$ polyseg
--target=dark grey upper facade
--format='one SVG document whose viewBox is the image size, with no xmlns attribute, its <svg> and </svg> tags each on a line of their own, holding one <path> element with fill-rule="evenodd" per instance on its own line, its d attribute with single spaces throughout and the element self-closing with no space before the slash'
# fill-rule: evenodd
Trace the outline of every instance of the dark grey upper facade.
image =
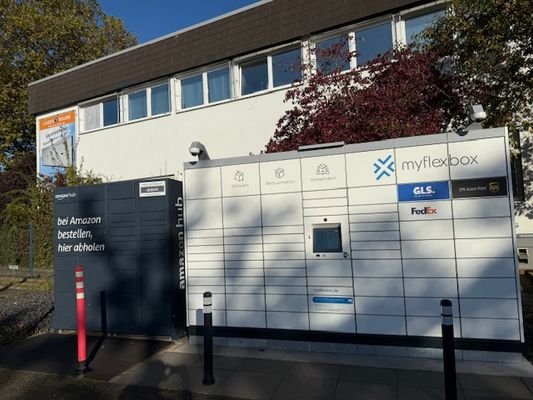
<svg viewBox="0 0 533 400">
<path fill-rule="evenodd" d="M 259 3 L 255 6 L 199 26 L 104 58 L 30 84 L 29 89 L 29 113 L 40 114 L 113 92 L 128 87 L 145 82 L 292 41 L 314 34 L 421 4 L 430 3 L 429 1 L 395 0 L 273 0 Z"/>
</svg>

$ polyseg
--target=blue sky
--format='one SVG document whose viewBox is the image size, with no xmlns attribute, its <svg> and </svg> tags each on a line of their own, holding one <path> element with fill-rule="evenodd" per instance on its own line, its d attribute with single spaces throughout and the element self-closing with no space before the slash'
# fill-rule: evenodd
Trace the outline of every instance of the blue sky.
<svg viewBox="0 0 533 400">
<path fill-rule="evenodd" d="M 258 0 L 155 0 L 148 1 L 144 0 L 99 0 L 101 5 L 106 14 L 121 18 L 124 22 L 128 30 L 136 35 L 139 43 L 145 42 L 176 31 L 183 28 L 251 4 Z"/>
</svg>

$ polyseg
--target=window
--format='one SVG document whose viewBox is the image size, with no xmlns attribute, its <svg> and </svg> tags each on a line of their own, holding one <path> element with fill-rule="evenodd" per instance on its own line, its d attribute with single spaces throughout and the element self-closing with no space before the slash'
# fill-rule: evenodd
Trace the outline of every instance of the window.
<svg viewBox="0 0 533 400">
<path fill-rule="evenodd" d="M 208 99 L 209 103 L 221 101 L 231 98 L 229 68 L 224 68 L 207 73 L 208 89 Z"/>
<path fill-rule="evenodd" d="M 119 107 L 118 100 L 116 97 L 111 99 L 107 100 L 102 103 L 103 109 L 103 126 L 108 126 L 116 124 L 119 122 Z"/>
<path fill-rule="evenodd" d="M 190 78 L 184 79 L 181 82 L 181 94 L 182 92 L 181 100 L 182 102 L 181 107 L 184 109 L 204 104 L 203 91 L 202 75 L 198 75 Z"/>
<path fill-rule="evenodd" d="M 135 91 L 133 91 L 127 94 L 127 109 L 128 121 L 136 120 L 152 116 L 156 116 L 170 112 L 170 104 L 169 87 L 168 82 L 162 84 L 158 84 Z"/>
<path fill-rule="evenodd" d="M 146 91 L 147 90 L 142 90 L 128 95 L 128 120 L 134 120 L 147 117 Z"/>
<path fill-rule="evenodd" d="M 223 101 L 231 98 L 230 77 L 230 72 L 229 67 L 224 67 L 205 72 L 203 72 L 180 80 L 181 90 L 181 108 L 184 109 L 200 106 L 205 104 Z"/>
<path fill-rule="evenodd" d="M 291 84 L 301 79 L 302 75 L 301 70 L 301 47 L 282 50 L 257 59 L 240 64 L 241 82 L 241 95 L 246 95 Z"/>
<path fill-rule="evenodd" d="M 268 89 L 268 65 L 267 60 L 265 57 L 264 59 L 258 60 L 241 65 L 241 94 L 245 95 Z"/>
<path fill-rule="evenodd" d="M 355 34 L 355 44 L 357 65 L 360 66 L 364 65 L 376 58 L 377 56 L 385 54 L 388 51 L 393 48 L 392 30 L 391 23 L 389 22 L 383 24 L 356 31 Z"/>
<path fill-rule="evenodd" d="M 80 119 L 81 131 L 84 132 L 118 124 L 119 120 L 119 104 L 117 96 L 114 96 L 94 103 L 80 106 Z"/>
<path fill-rule="evenodd" d="M 336 70 L 345 71 L 350 68 L 349 53 L 349 39 L 347 35 L 342 35 L 320 41 L 316 43 L 315 53 L 317 70 L 323 73 L 328 74 Z"/>
<path fill-rule="evenodd" d="M 356 65 L 363 66 L 377 57 L 392 49 L 393 45 L 393 39 L 392 26 L 389 19 L 387 22 L 360 29 L 340 35 L 317 41 L 315 45 L 315 51 L 316 67 L 318 71 L 328 74 L 337 70 L 341 71 L 345 71 Z M 354 49 L 356 53 L 355 59 L 350 56 Z"/>
<path fill-rule="evenodd" d="M 301 79 L 301 48 L 296 48 L 291 50 L 272 55 L 272 64 L 273 86 L 277 87 L 290 84 Z"/>
<path fill-rule="evenodd" d="M 168 83 L 162 85 L 151 88 L 151 115 L 153 116 L 168 113 L 170 110 L 169 87 Z"/>
<path fill-rule="evenodd" d="M 405 19 L 405 33 L 406 43 L 409 45 L 414 43 L 420 40 L 419 36 L 422 31 L 430 25 L 434 23 L 440 17 L 444 16 L 445 12 L 444 10 L 439 10 L 434 12 L 416 16 L 409 18 Z"/>
<path fill-rule="evenodd" d="M 313 227 L 313 253 L 332 253 L 343 252 L 342 248 L 341 231 L 340 224 L 336 224 L 332 226 Z"/>
</svg>

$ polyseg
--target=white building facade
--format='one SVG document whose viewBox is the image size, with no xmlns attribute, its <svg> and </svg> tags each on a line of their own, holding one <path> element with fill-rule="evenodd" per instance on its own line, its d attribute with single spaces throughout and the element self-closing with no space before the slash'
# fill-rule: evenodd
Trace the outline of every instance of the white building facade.
<svg viewBox="0 0 533 400">
<path fill-rule="evenodd" d="M 311 22 L 306 34 L 292 37 L 285 43 L 272 42 L 269 46 L 254 49 L 243 54 L 236 53 L 206 65 L 197 65 L 146 81 L 142 70 L 135 84 L 123 86 L 116 82 L 117 89 L 110 92 L 103 88 L 90 97 L 81 93 L 78 100 L 50 110 L 48 104 L 69 102 L 65 97 L 49 103 L 43 98 L 42 103 L 30 107 L 37 117 L 38 155 L 39 172 L 48 172 L 49 168 L 71 162 L 110 181 L 165 175 L 182 176 L 183 162 L 189 160 L 188 145 L 196 140 L 205 144 L 213 157 L 219 158 L 261 153 L 274 133 L 276 123 L 290 105 L 283 101 L 287 90 L 301 78 L 301 66 L 305 63 L 312 63 L 320 68 L 322 64 L 309 49 L 324 47 L 340 42 L 346 49 L 359 54 L 342 68 L 354 68 L 392 48 L 394 43 L 410 43 L 418 32 L 445 11 L 443 3 L 426 2 L 392 1 L 389 6 L 379 8 L 357 4 L 347 6 L 365 17 L 339 27 L 336 19 L 323 20 L 321 12 L 337 6 L 338 1 L 326 1 L 309 16 L 310 20 L 320 18 L 320 31 L 313 31 Z M 198 31 L 223 22 L 237 23 L 244 18 L 254 19 L 254 14 L 281 1 L 264 1 L 222 17 L 53 76 L 30 85 L 30 104 L 47 86 L 62 85 L 64 80 L 81 87 L 85 82 L 70 82 L 75 74 L 84 76 L 83 71 L 108 63 L 119 62 L 121 57 L 152 48 L 170 39 L 194 35 Z M 65 113 L 73 115 L 62 135 L 43 123 Z M 300 6 L 293 10 L 281 10 L 288 18 L 306 7 Z M 147 59 L 136 63 L 146 62 L 146 69 L 155 61 Z"/>
</svg>

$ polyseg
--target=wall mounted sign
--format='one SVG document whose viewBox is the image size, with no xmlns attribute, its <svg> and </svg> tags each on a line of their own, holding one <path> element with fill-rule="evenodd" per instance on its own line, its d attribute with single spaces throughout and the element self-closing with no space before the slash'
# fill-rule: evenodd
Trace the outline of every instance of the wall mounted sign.
<svg viewBox="0 0 533 400">
<path fill-rule="evenodd" d="M 75 110 L 69 110 L 44 117 L 37 120 L 37 134 L 39 141 L 39 149 L 40 153 L 39 162 L 39 173 L 52 175 L 57 172 L 56 167 L 66 167 L 73 164 L 75 160 L 75 148 L 74 144 L 76 133 L 76 114 Z"/>
<path fill-rule="evenodd" d="M 449 199 L 449 186 L 448 181 L 439 181 L 437 182 L 425 182 L 409 184 L 402 184 L 398 185 L 398 199 L 400 202 L 405 201 L 422 201 L 442 199 Z"/>
<path fill-rule="evenodd" d="M 493 178 L 469 179 L 452 181 L 452 191 L 454 199 L 455 198 L 484 197 L 491 196 L 507 196 L 507 181 L 506 177 L 497 177 Z"/>
<path fill-rule="evenodd" d="M 166 181 L 151 181 L 149 182 L 139 182 L 139 197 L 144 197 L 165 196 L 166 194 Z"/>
</svg>

